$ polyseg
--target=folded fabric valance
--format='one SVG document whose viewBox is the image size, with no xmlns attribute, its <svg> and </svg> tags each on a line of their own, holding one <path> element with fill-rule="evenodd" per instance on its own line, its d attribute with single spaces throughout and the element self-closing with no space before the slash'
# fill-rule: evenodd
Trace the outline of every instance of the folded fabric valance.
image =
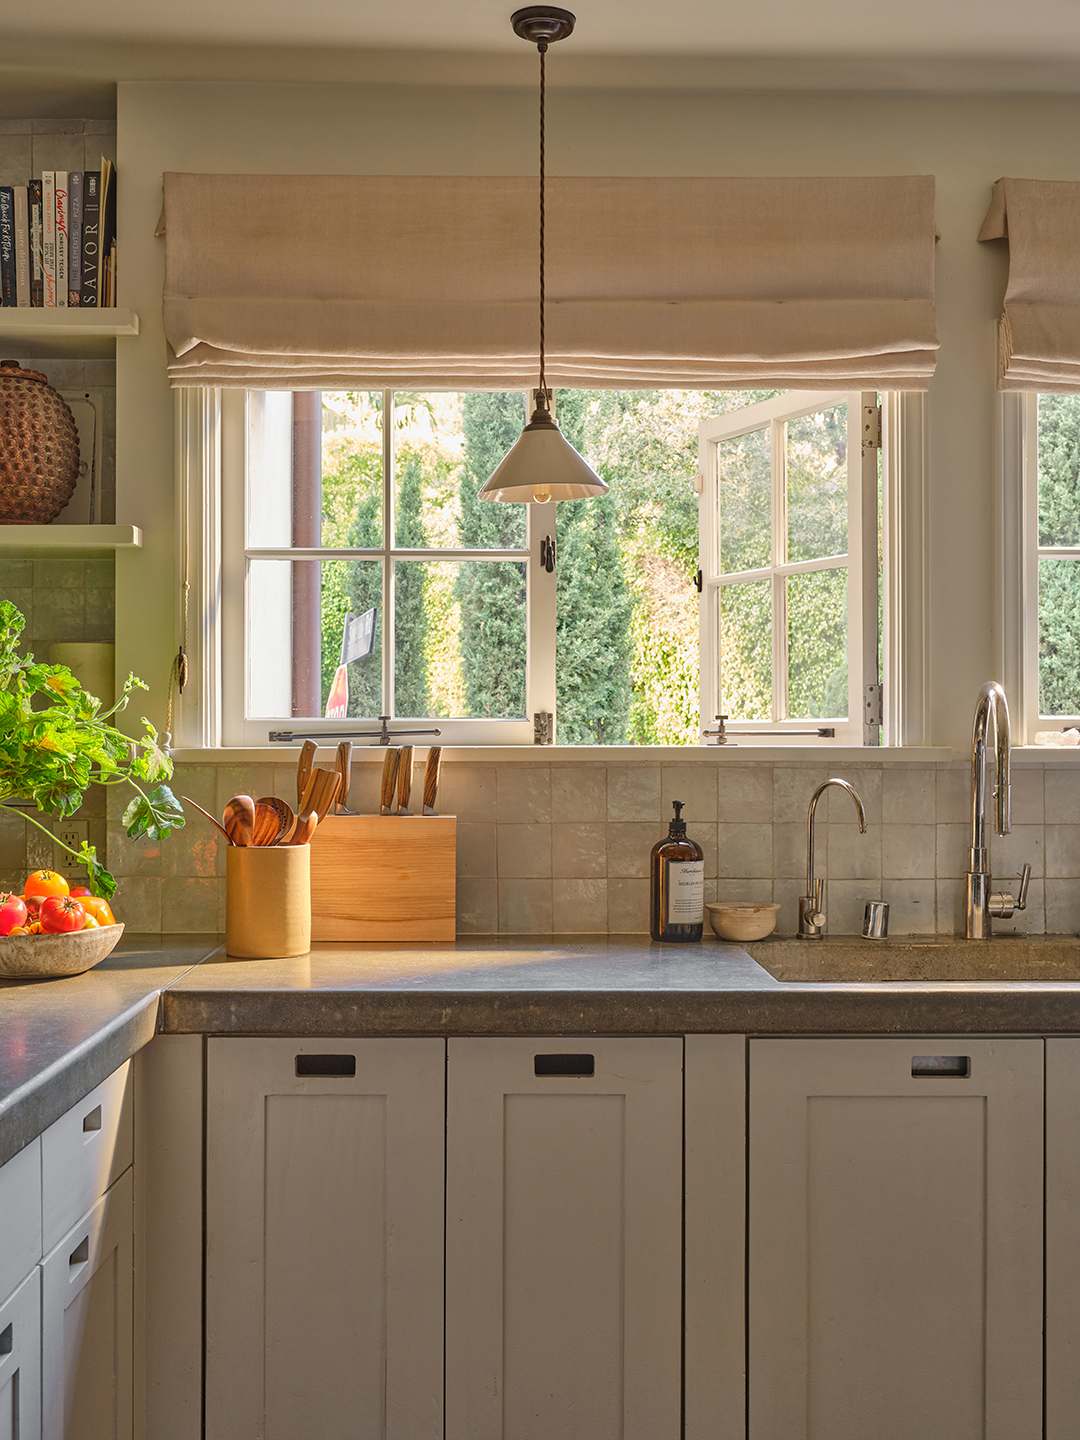
<svg viewBox="0 0 1080 1440">
<path fill-rule="evenodd" d="M 935 362 L 933 177 L 876 178 L 557 178 L 547 180 L 547 378 L 557 385 L 603 388 L 655 386 L 734 388 L 776 383 L 787 387 L 924 388 Z M 490 389 L 525 388 L 537 380 L 537 181 L 533 178 L 165 174 L 165 318 L 172 384 L 281 389 L 379 387 Z"/>
<path fill-rule="evenodd" d="M 999 388 L 1005 391 L 1034 391 L 1080 393 L 1080 182 L 1002 179 L 995 183 L 991 205 L 978 240 L 1009 239 L 1009 273 L 999 343 Z"/>
</svg>

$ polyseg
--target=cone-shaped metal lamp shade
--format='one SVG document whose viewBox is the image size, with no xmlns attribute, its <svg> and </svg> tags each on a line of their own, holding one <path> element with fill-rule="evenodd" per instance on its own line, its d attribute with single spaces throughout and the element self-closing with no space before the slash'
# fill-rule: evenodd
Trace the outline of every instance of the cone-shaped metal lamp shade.
<svg viewBox="0 0 1080 1440">
<path fill-rule="evenodd" d="M 516 442 L 479 492 L 478 498 L 493 501 L 542 503 L 586 498 L 606 494 L 609 488 L 565 438 L 554 421 L 542 412 L 537 411 Z"/>
</svg>

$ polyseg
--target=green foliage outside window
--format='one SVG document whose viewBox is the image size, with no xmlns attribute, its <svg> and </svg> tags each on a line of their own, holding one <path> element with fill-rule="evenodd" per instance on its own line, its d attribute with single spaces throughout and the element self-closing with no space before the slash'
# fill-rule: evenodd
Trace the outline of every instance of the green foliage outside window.
<svg viewBox="0 0 1080 1440">
<path fill-rule="evenodd" d="M 1039 710 L 1042 715 L 1075 717 L 1080 710 L 1080 560 L 1043 557 L 1039 563 Z M 1080 395 L 1040 395 L 1038 401 L 1038 514 L 1039 546 L 1080 546 Z"/>
</svg>

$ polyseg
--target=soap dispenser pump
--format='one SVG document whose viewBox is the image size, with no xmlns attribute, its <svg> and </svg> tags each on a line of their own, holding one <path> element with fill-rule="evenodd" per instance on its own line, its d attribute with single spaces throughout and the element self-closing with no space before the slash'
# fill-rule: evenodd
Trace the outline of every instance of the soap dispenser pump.
<svg viewBox="0 0 1080 1440">
<path fill-rule="evenodd" d="M 651 936 L 654 941 L 681 943 L 701 941 L 703 933 L 704 896 L 703 851 L 686 833 L 686 824 L 681 815 L 685 803 L 677 800 L 673 802 L 674 817 L 669 823 L 668 837 L 654 845 L 651 854 Z"/>
</svg>

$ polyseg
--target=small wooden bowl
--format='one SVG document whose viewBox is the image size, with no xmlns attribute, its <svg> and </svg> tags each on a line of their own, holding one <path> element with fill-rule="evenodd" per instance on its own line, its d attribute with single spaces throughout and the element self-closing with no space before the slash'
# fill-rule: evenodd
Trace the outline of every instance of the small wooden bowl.
<svg viewBox="0 0 1080 1440">
<path fill-rule="evenodd" d="M 713 931 L 719 938 L 731 941 L 747 941 L 761 939 L 771 934 L 775 927 L 779 905 L 771 903 L 715 902 L 706 905 Z"/>
<path fill-rule="evenodd" d="M 96 966 L 110 954 L 119 941 L 125 928 L 122 923 L 65 934 L 44 934 L 0 937 L 0 979 L 31 979 L 56 978 L 80 974 Z"/>
</svg>

